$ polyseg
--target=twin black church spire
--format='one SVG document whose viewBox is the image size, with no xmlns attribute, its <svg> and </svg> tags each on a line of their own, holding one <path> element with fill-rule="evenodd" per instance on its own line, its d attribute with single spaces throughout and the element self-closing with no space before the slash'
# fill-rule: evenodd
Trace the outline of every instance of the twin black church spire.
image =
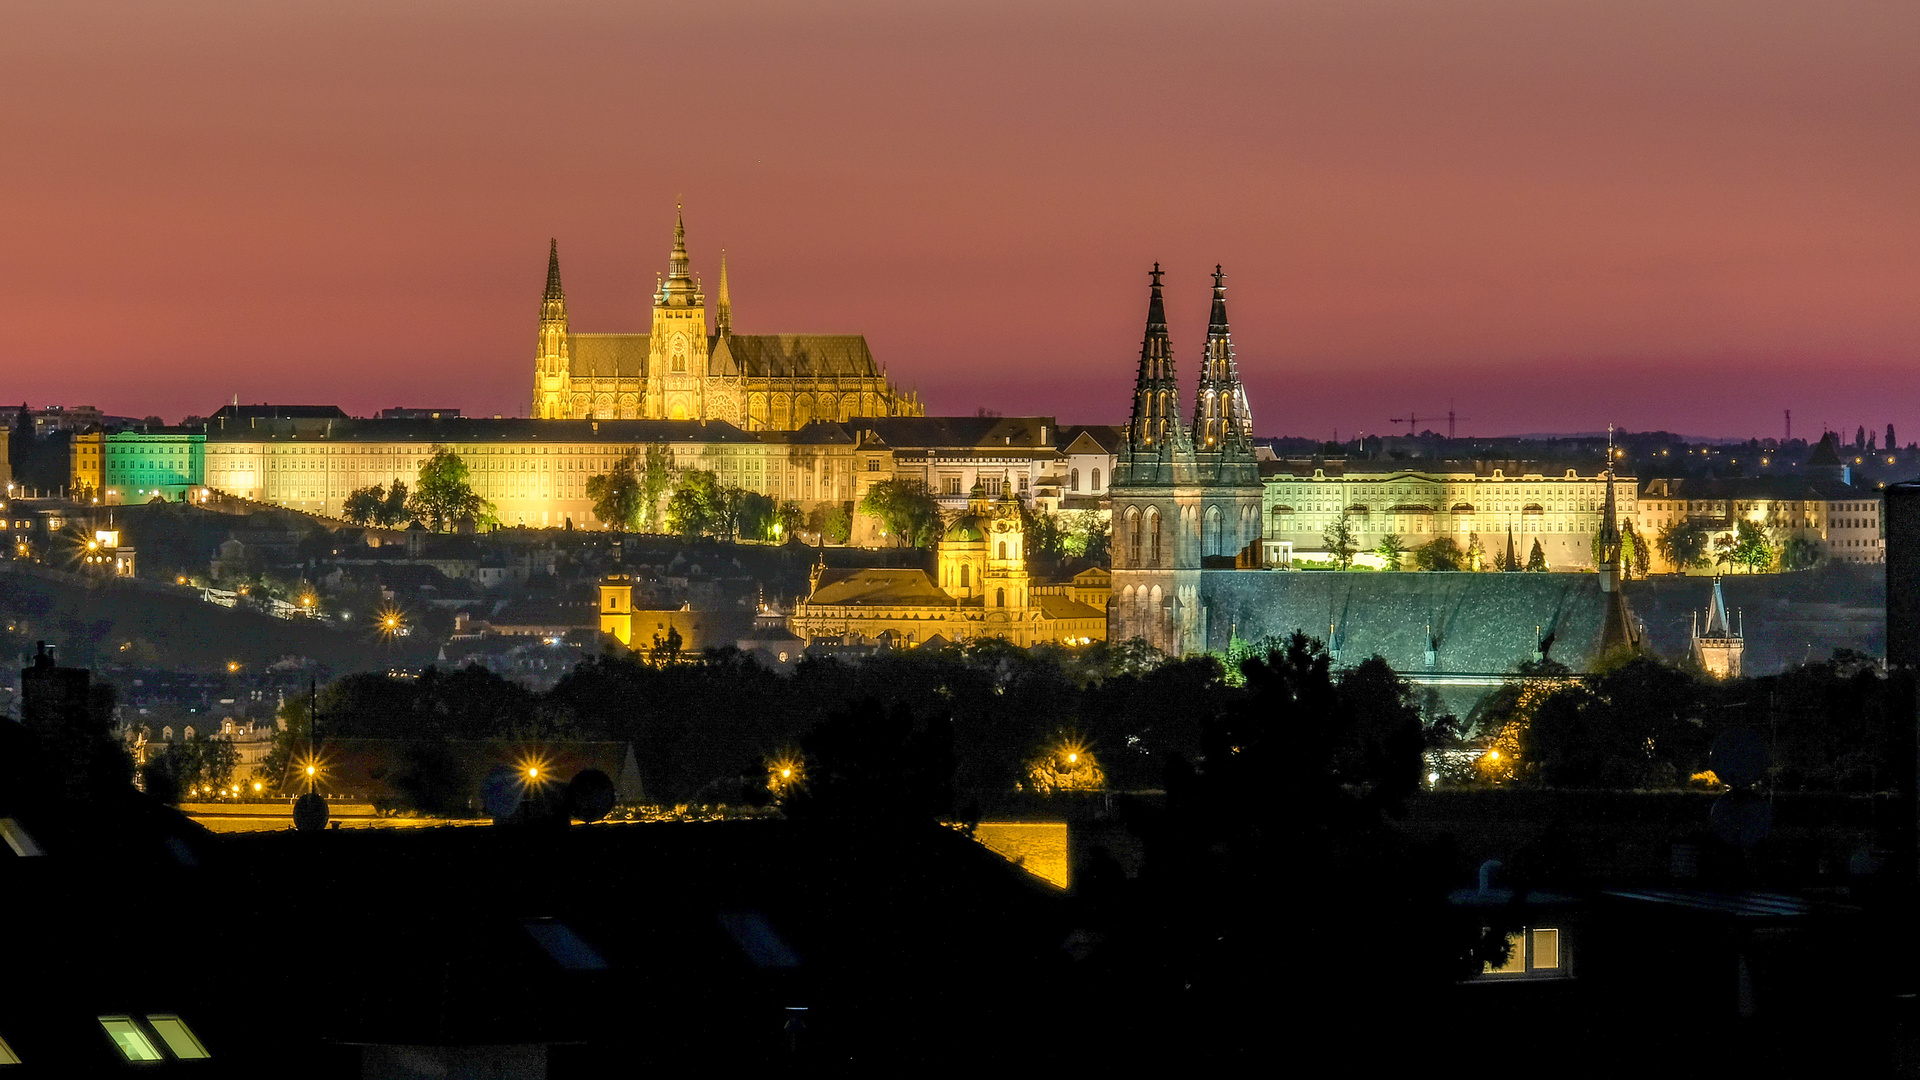
<svg viewBox="0 0 1920 1080">
<path fill-rule="evenodd" d="M 1191 423 L 1182 422 L 1177 379 L 1163 301 L 1160 266 L 1156 262 L 1150 274 L 1150 298 L 1127 442 L 1130 458 L 1142 464 L 1155 460 L 1172 465 L 1196 459 L 1202 465 L 1212 458 L 1251 460 L 1251 418 L 1246 393 L 1237 370 L 1225 300 L 1225 272 L 1217 265 L 1213 274 L 1212 305 Z"/>
</svg>

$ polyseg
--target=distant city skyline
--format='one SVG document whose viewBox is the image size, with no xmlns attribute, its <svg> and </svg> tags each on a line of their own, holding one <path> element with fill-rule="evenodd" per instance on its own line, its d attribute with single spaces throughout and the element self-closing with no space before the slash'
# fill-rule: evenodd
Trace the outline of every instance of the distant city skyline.
<svg viewBox="0 0 1920 1080">
<path fill-rule="evenodd" d="M 1461 435 L 1658 428 L 1708 438 L 1780 437 L 1787 407 L 1797 435 L 1920 430 L 1912 384 L 1920 349 L 1919 131 L 1912 123 L 1920 8 L 1717 2 L 1575 9 L 1503 2 L 1302 4 L 775 7 L 485 3 L 446 8 L 303 4 L 266 9 L 203 0 L 156 11 L 70 2 L 19 11 L 0 47 L 13 166 L 0 179 L 8 214 L 0 248 L 0 399 L 178 419 L 233 400 L 332 403 L 366 416 L 390 406 L 458 407 L 470 415 L 524 415 L 548 237 L 558 237 L 576 330 L 642 327 L 655 273 L 666 269 L 675 199 L 685 200 L 692 265 L 712 289 L 725 247 L 740 330 L 856 333 L 933 414 L 1051 414 L 1068 423 L 1124 422 L 1146 308 L 1146 269 L 1161 261 L 1183 395 L 1197 378 L 1212 266 L 1219 262 L 1258 435 L 1404 434 L 1389 416 L 1459 414 Z"/>
</svg>

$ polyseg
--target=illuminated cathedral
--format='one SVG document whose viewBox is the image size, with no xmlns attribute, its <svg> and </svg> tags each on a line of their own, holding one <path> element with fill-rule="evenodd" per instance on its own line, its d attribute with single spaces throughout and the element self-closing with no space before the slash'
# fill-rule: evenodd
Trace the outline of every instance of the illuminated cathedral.
<svg viewBox="0 0 1920 1080">
<path fill-rule="evenodd" d="M 709 330 L 706 297 L 699 281 L 691 275 L 683 215 L 677 219 L 667 275 L 657 284 L 649 333 L 579 333 L 570 328 L 555 241 L 550 248 L 547 282 L 541 306 L 531 416 L 537 419 L 659 419 L 724 421 L 746 430 L 795 430 L 814 420 L 843 421 L 858 417 L 922 416 L 925 409 L 916 397 L 895 387 L 877 364 L 863 335 L 777 334 L 734 334 L 725 258 L 722 253 L 714 323 Z"/>
</svg>

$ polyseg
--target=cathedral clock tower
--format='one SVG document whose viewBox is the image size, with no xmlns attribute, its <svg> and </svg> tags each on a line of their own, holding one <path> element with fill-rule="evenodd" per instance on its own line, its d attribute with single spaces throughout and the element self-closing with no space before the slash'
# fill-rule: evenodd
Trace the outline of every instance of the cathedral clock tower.
<svg viewBox="0 0 1920 1080">
<path fill-rule="evenodd" d="M 705 388 L 709 371 L 705 297 L 690 274 L 683 215 L 678 215 L 668 274 L 655 294 L 652 330 L 650 337 L 644 416 L 671 419 L 704 419 L 708 416 Z"/>
</svg>

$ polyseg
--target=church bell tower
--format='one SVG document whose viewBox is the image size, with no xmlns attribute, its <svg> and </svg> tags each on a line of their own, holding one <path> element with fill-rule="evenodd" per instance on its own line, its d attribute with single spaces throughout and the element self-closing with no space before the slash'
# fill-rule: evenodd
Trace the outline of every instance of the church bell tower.
<svg viewBox="0 0 1920 1080">
<path fill-rule="evenodd" d="M 561 419 L 571 417 L 571 372 L 568 319 L 557 254 L 557 238 L 550 241 L 550 251 L 547 281 L 541 307 L 537 348 L 535 385 L 529 416 L 539 419 Z"/>
<path fill-rule="evenodd" d="M 1217 264 L 1213 276 L 1210 319 L 1194 411 L 1192 441 L 1198 478 L 1203 487 L 1199 537 L 1201 558 L 1232 558 L 1261 538 L 1263 491 L 1252 443 L 1252 426 L 1246 391 L 1238 374 L 1226 308 L 1224 270 Z"/>
<path fill-rule="evenodd" d="M 1184 655 L 1202 648 L 1199 620 L 1199 489 L 1193 440 L 1181 417 L 1172 349 L 1165 316 L 1159 263 L 1150 272 L 1149 308 L 1138 366 L 1130 421 L 1119 449 L 1110 489 L 1113 515 L 1112 593 L 1109 609 L 1109 641 L 1139 638 L 1174 656 Z"/>
<path fill-rule="evenodd" d="M 707 415 L 705 395 L 709 347 L 704 294 L 690 272 L 685 240 L 684 215 L 677 210 L 674 242 L 667 276 L 656 291 L 647 372 L 645 417 L 667 419 L 705 419 Z"/>
</svg>

